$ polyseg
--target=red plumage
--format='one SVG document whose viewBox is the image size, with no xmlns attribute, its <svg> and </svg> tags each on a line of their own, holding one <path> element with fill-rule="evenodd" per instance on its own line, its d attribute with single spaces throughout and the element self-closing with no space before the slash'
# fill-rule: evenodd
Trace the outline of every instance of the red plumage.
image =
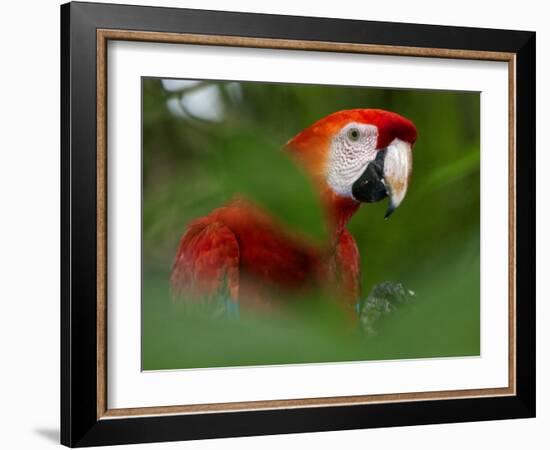
<svg viewBox="0 0 550 450">
<path fill-rule="evenodd" d="M 293 294 L 325 286 L 330 278 L 334 287 L 340 285 L 352 310 L 358 295 L 359 255 L 354 239 L 347 230 L 342 230 L 335 247 L 320 248 L 295 235 L 258 207 L 244 200 L 240 199 L 213 211 L 207 216 L 199 219 L 190 224 L 180 242 L 173 268 L 171 280 L 173 294 L 178 298 L 203 300 L 208 297 L 216 295 L 225 283 L 232 299 L 242 307 L 265 310 L 277 309 L 286 294 Z"/>
<path fill-rule="evenodd" d="M 286 228 L 262 209 L 243 199 L 235 200 L 190 224 L 180 241 L 171 276 L 171 285 L 174 298 L 186 301 L 203 301 L 226 289 L 232 301 L 239 304 L 240 308 L 274 310 L 291 294 L 305 292 L 309 289 L 328 288 L 337 296 L 348 313 L 353 317 L 355 305 L 359 297 L 359 279 L 360 269 L 359 252 L 354 239 L 344 225 L 360 206 L 354 199 L 341 197 L 330 189 L 322 177 L 333 135 L 350 121 L 372 124 L 378 127 L 378 148 L 388 145 L 395 136 L 413 144 L 417 133 L 412 122 L 396 114 L 380 110 L 349 110 L 331 114 L 300 133 L 287 143 L 287 148 L 312 177 L 319 190 L 329 223 L 330 241 L 320 247 Z"/>
</svg>

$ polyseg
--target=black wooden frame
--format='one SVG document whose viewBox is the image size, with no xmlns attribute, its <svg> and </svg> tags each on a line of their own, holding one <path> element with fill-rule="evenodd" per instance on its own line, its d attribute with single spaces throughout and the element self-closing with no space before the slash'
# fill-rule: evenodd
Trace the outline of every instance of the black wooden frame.
<svg viewBox="0 0 550 450">
<path fill-rule="evenodd" d="M 336 430 L 436 423 L 534 417 L 535 413 L 535 33 L 530 32 L 330 19 L 85 3 L 71 3 L 61 6 L 61 355 L 61 443 L 70 446 L 83 446 Z M 506 52 L 516 53 L 516 234 L 517 238 L 516 373 L 516 396 L 510 396 L 321 407 L 107 419 L 97 420 L 97 329 L 96 176 L 96 32 L 98 28 L 319 41 Z"/>
</svg>

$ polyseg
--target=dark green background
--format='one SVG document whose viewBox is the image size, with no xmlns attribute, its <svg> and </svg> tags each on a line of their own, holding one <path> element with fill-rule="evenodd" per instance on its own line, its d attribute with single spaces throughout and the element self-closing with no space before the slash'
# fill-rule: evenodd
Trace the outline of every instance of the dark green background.
<svg viewBox="0 0 550 450">
<path fill-rule="evenodd" d="M 182 91 L 167 92 L 158 79 L 143 79 L 143 238 L 142 361 L 144 370 L 358 360 L 478 355 L 480 347 L 479 194 L 479 93 L 471 93 L 286 84 L 204 82 Z M 289 138 L 322 117 L 336 111 L 353 108 L 380 108 L 394 111 L 412 120 L 418 128 L 418 140 L 413 152 L 414 172 L 406 199 L 389 220 L 383 219 L 387 201 L 363 206 L 348 225 L 357 241 L 362 260 L 362 297 L 366 297 L 374 284 L 388 280 L 402 283 L 416 294 L 412 302 L 379 320 L 374 337 L 348 331 L 339 310 L 328 301 L 312 299 L 289 317 L 275 319 L 243 317 L 239 320 L 215 319 L 205 314 L 190 314 L 172 306 L 169 295 L 169 275 L 178 242 L 189 221 L 218 207 L 238 192 L 263 205 L 289 225 L 322 241 L 325 235 L 323 216 L 309 182 L 280 149 Z M 179 115 L 171 113 L 166 102 L 177 102 L 181 97 L 206 88 L 215 91 L 224 113 L 215 121 L 194 116 L 191 109 Z"/>
</svg>

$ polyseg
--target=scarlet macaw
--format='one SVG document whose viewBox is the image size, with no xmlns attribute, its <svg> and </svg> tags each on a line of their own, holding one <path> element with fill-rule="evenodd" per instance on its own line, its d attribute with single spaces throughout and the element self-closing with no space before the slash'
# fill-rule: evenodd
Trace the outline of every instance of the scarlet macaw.
<svg viewBox="0 0 550 450">
<path fill-rule="evenodd" d="M 276 310 L 286 292 L 302 292 L 309 286 L 330 286 L 349 315 L 354 318 L 359 295 L 360 257 L 355 240 L 345 225 L 363 202 L 377 202 L 389 196 L 386 218 L 399 206 L 405 196 L 412 169 L 412 148 L 417 136 L 416 128 L 411 121 L 395 113 L 377 109 L 354 109 L 336 112 L 319 120 L 287 142 L 286 148 L 311 177 L 319 193 L 326 215 L 330 239 L 323 247 L 315 246 L 288 230 L 267 212 L 243 199 L 235 200 L 192 222 L 180 240 L 171 276 L 171 286 L 174 299 L 207 301 L 224 292 L 230 304 L 239 309 Z"/>
</svg>

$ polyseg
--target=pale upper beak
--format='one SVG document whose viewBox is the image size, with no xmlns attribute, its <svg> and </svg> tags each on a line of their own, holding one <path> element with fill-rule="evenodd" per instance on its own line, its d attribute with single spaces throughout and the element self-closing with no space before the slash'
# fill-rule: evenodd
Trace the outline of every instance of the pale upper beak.
<svg viewBox="0 0 550 450">
<path fill-rule="evenodd" d="M 392 213 L 400 204 L 403 200 L 406 194 L 412 170 L 412 150 L 410 144 L 396 138 L 388 147 L 384 163 L 384 178 L 386 185 L 389 202 L 388 208 L 385 217 L 389 217 Z"/>
<path fill-rule="evenodd" d="M 381 200 L 386 197 L 389 197 L 389 202 L 385 217 L 387 219 L 402 202 L 406 194 L 412 170 L 412 149 L 410 143 L 395 138 L 386 148 L 378 151 L 375 160 L 368 164 L 365 170 L 359 179 L 353 184 L 352 191 L 353 197 L 359 201 L 366 202 L 376 202 Z"/>
</svg>

